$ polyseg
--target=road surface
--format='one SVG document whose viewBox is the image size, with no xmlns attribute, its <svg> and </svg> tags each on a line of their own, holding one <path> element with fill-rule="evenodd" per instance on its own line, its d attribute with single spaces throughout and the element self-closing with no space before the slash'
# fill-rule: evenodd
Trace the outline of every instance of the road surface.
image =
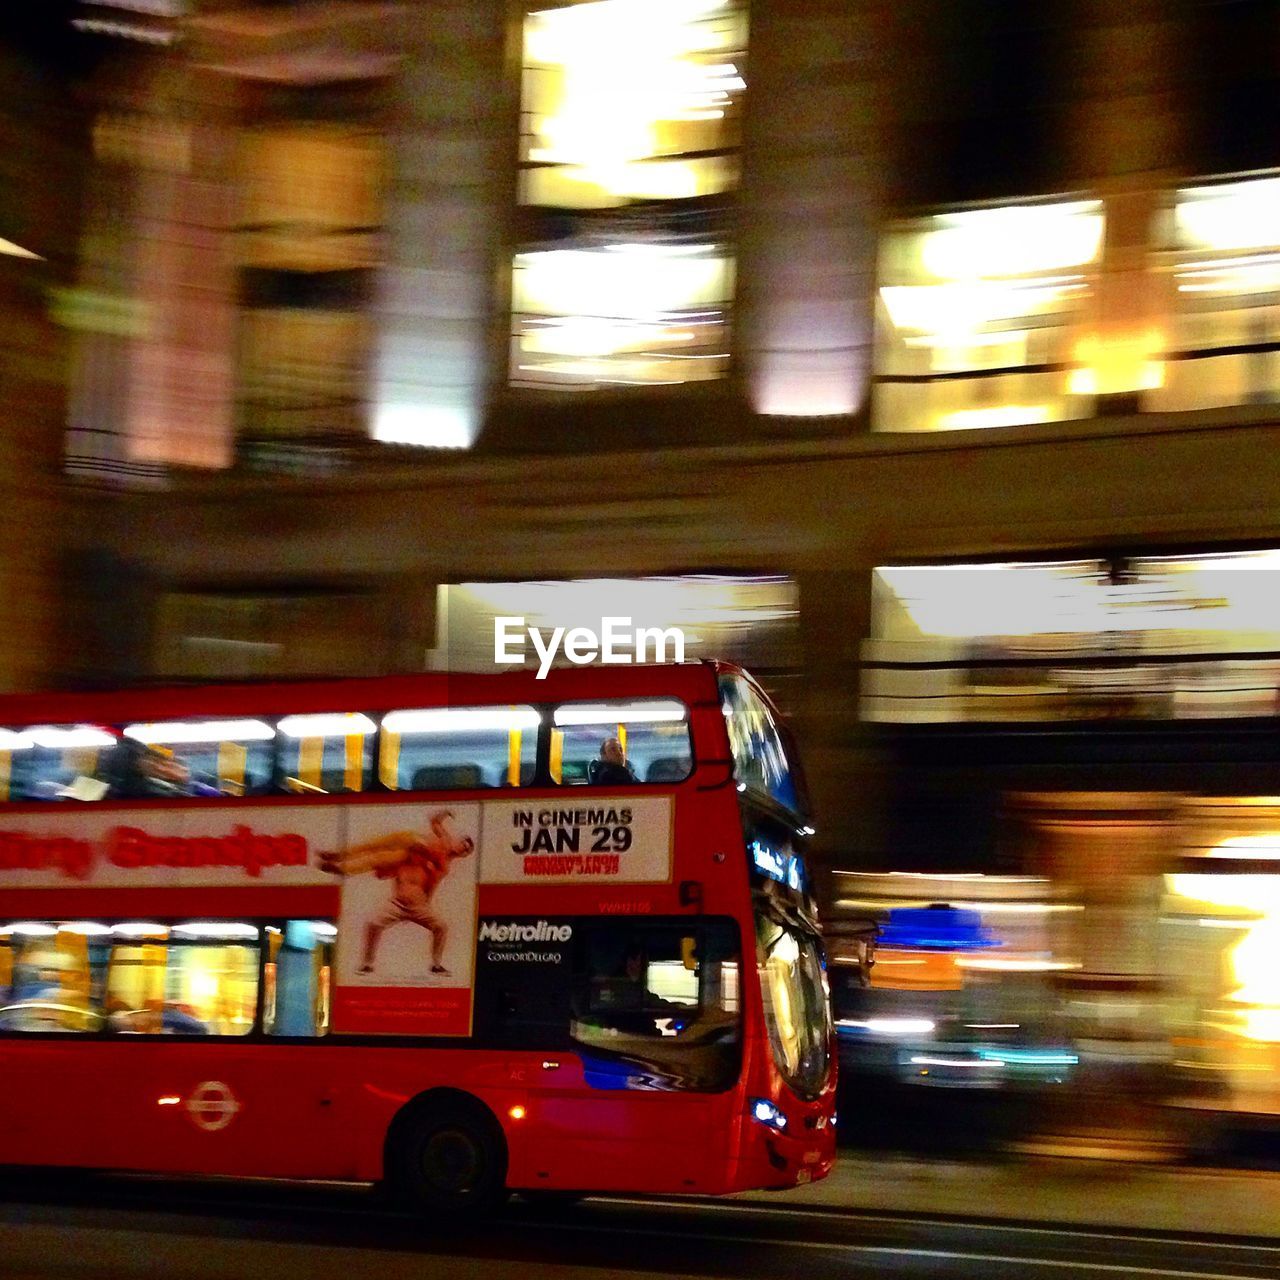
<svg viewBox="0 0 1280 1280">
<path fill-rule="evenodd" d="M 570 1209 L 535 1209 L 516 1201 L 500 1218 L 481 1228 L 461 1229 L 388 1210 L 369 1190 L 356 1187 L 178 1182 L 43 1173 L 7 1175 L 0 1183 L 0 1273 L 8 1280 L 390 1280 L 511 1280 L 700 1277 L 752 1280 L 866 1280 L 867 1276 L 1052 1280 L 1129 1275 L 1151 1279 L 1280 1276 L 1280 1240 L 1215 1237 L 833 1208 L 775 1198 L 766 1201 L 688 1202 L 637 1199 L 589 1200 Z"/>
</svg>

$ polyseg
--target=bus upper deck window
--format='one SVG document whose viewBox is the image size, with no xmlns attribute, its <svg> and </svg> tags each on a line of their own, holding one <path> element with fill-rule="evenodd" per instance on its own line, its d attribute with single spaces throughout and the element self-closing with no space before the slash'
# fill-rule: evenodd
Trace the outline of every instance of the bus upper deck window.
<svg viewBox="0 0 1280 1280">
<path fill-rule="evenodd" d="M 3 773 L 3 791 L 5 798 L 15 800 L 69 800 L 92 801 L 104 798 L 111 789 L 118 742 L 117 734 L 97 725 L 77 724 L 56 726 L 39 726 L 0 733 L 0 767 Z"/>
<path fill-rule="evenodd" d="M 111 795 L 123 798 L 171 798 L 179 796 L 209 797 L 255 795 L 270 790 L 275 731 L 267 722 L 256 719 L 174 721 L 132 724 L 124 728 Z"/>
<path fill-rule="evenodd" d="M 625 786 L 639 784 L 670 784 L 687 778 L 692 770 L 693 759 L 686 707 L 671 698 L 587 703 L 563 703 L 554 711 L 550 769 L 553 780 L 568 785 Z"/>
<path fill-rule="evenodd" d="M 371 718 L 361 713 L 328 713 L 286 716 L 277 724 L 276 763 L 276 787 L 293 794 L 324 794 L 365 791 L 372 782 L 374 741 L 377 727 Z"/>
<path fill-rule="evenodd" d="M 541 716 L 532 706 L 461 707 L 394 710 L 384 715 L 382 723 L 379 775 L 384 786 L 392 790 L 445 790 L 529 785 L 533 781 Z"/>
</svg>

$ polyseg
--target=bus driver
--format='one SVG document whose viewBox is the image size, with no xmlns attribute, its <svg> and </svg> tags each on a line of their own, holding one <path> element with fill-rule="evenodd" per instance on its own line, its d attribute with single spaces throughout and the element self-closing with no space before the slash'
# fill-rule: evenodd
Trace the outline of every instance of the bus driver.
<svg viewBox="0 0 1280 1280">
<path fill-rule="evenodd" d="M 411 921 L 432 934 L 432 974 L 448 975 L 443 962 L 449 926 L 432 908 L 432 898 L 454 859 L 469 856 L 474 850 L 474 841 L 470 836 L 458 837 L 451 827 L 452 811 L 444 810 L 432 815 L 428 837 L 411 831 L 392 833 L 344 851 L 321 854 L 321 869 L 340 875 L 353 875 L 372 870 L 379 879 L 392 879 L 391 895 L 385 909 L 366 923 L 363 955 L 359 973 L 365 975 L 373 973 L 380 937 L 387 928 L 399 923 Z"/>
</svg>

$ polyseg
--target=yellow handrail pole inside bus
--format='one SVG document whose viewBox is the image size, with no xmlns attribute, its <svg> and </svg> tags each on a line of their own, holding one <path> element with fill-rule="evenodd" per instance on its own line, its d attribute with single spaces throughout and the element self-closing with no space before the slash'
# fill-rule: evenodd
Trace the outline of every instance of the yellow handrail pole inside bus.
<svg viewBox="0 0 1280 1280">
<path fill-rule="evenodd" d="M 326 960 L 321 963 L 318 971 L 317 990 L 316 1019 L 317 1030 L 319 1034 L 327 1033 L 330 1021 L 330 1004 L 331 966 Z"/>
<path fill-rule="evenodd" d="M 308 737 L 299 739 L 299 756 L 297 776 L 306 786 L 320 790 L 324 745 L 324 737 Z"/>
<path fill-rule="evenodd" d="M 520 728 L 511 728 L 509 732 L 508 770 L 507 775 L 508 784 L 513 787 L 521 785 L 521 754 L 522 732 Z"/>
<path fill-rule="evenodd" d="M 551 777 L 555 783 L 559 784 L 562 779 L 563 746 L 564 734 L 562 730 L 552 728 L 550 738 L 550 750 L 548 766 Z"/>
<path fill-rule="evenodd" d="M 380 733 L 380 745 L 379 777 L 382 784 L 387 790 L 398 790 L 400 739 L 400 733 L 383 729 Z"/>
<path fill-rule="evenodd" d="M 263 966 L 264 985 L 263 1000 L 263 1027 L 269 1033 L 275 1028 L 277 1010 L 278 976 L 278 957 L 283 941 L 283 936 L 277 928 L 267 927 L 268 957 Z"/>
<path fill-rule="evenodd" d="M 55 939 L 56 950 L 71 958 L 73 967 L 63 971 L 59 980 L 65 1002 L 87 1008 L 91 984 L 87 934 L 59 930 Z"/>
<path fill-rule="evenodd" d="M 149 940 L 144 942 L 141 948 L 142 958 L 142 1001 L 140 1007 L 145 1013 L 149 1031 L 158 1032 L 162 1031 L 168 949 L 167 943 Z"/>
<path fill-rule="evenodd" d="M 247 763 L 247 748 L 233 741 L 224 741 L 219 744 L 217 759 L 217 778 L 219 790 L 238 795 L 243 795 Z"/>
<path fill-rule="evenodd" d="M 0 753 L 0 801 L 9 801 L 10 795 L 12 752 L 3 749 Z"/>
<path fill-rule="evenodd" d="M 364 778 L 364 754 L 365 738 L 363 734 L 350 734 L 345 737 L 345 754 L 344 789 L 350 792 L 358 792 L 363 790 Z"/>
<path fill-rule="evenodd" d="M 625 758 L 627 750 L 627 741 L 626 728 L 625 724 L 618 723 L 617 728 L 617 736 L 624 758 Z"/>
</svg>

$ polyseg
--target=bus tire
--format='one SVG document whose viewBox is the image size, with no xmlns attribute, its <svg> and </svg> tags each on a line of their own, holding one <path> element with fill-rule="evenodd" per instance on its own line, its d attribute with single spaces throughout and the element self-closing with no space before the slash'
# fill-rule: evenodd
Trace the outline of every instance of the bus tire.
<svg viewBox="0 0 1280 1280">
<path fill-rule="evenodd" d="M 491 1112 L 479 1102 L 460 1094 L 422 1101 L 403 1114 L 389 1138 L 388 1171 L 395 1194 L 408 1207 L 446 1214 L 445 1223 L 476 1218 L 497 1208 L 506 1199 L 507 1147 L 501 1128 Z"/>
</svg>

